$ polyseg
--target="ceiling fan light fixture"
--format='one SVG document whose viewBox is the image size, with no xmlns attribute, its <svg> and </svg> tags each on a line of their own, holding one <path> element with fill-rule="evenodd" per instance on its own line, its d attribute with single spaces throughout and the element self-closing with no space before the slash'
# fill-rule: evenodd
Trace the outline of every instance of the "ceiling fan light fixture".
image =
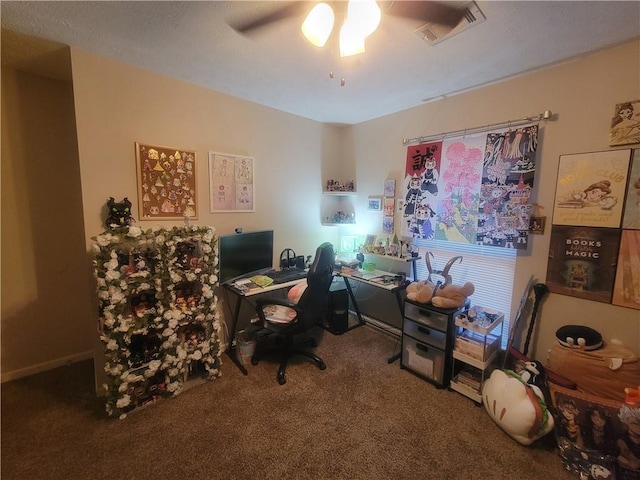
<svg viewBox="0 0 640 480">
<path fill-rule="evenodd" d="M 353 28 L 363 39 L 370 35 L 376 30 L 380 23 L 381 19 L 381 11 L 375 0 L 349 0 L 347 10 L 347 17 L 345 23 L 351 23 Z"/>
<path fill-rule="evenodd" d="M 306 39 L 316 47 L 323 47 L 326 43 L 332 31 L 335 19 L 335 15 L 331 7 L 326 3 L 319 3 L 310 11 L 302 25 L 301 30 Z"/>
<path fill-rule="evenodd" d="M 340 56 L 343 57 L 357 55 L 365 52 L 365 37 L 360 35 L 350 22 L 346 21 L 341 28 L 339 42 Z"/>
</svg>

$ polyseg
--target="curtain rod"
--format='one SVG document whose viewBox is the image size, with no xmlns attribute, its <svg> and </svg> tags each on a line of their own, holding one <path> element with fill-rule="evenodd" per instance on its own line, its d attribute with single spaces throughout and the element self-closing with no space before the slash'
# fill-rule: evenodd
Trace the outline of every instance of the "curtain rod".
<svg viewBox="0 0 640 480">
<path fill-rule="evenodd" d="M 542 113 L 536 115 L 515 120 L 510 120 L 498 123 L 492 124 L 449 132 L 412 138 L 409 139 L 405 138 L 402 141 L 404 146 L 414 143 L 421 143 L 433 140 L 443 140 L 447 138 L 466 135 L 469 134 L 480 133 L 494 129 L 519 126 L 542 120 L 553 120 L 553 115 L 550 110 L 546 110 Z"/>
</svg>

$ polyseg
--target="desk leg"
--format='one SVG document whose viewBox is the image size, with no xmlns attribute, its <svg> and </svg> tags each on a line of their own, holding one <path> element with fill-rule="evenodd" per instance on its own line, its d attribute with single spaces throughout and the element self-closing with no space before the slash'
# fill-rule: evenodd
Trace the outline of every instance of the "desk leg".
<svg viewBox="0 0 640 480">
<path fill-rule="evenodd" d="M 347 288 L 348 292 L 356 313 L 358 319 L 359 325 L 364 325 L 364 322 L 365 323 L 363 319 L 357 303 L 356 299 L 349 281 L 347 277 L 342 277 Z"/>
<path fill-rule="evenodd" d="M 393 363 L 401 357 L 401 351 L 396 353 L 395 353 L 390 357 L 388 359 L 388 364 L 392 364 Z M 400 342 L 400 339 L 399 340 Z"/>
<path fill-rule="evenodd" d="M 242 299 L 238 296 L 234 294 L 236 297 L 236 302 L 233 314 L 233 324 L 230 330 L 228 342 L 227 354 L 232 361 L 240 370 L 244 375 L 248 375 L 246 368 L 241 364 L 236 355 L 236 348 L 238 347 L 233 345 L 235 338 L 236 329 L 239 317 L 240 310 Z"/>
<path fill-rule="evenodd" d="M 403 303 L 402 299 L 400 295 L 400 289 L 397 289 L 395 293 L 396 298 L 400 311 L 402 317 L 404 313 L 403 310 Z M 388 359 L 388 364 L 389 364 L 393 363 L 401 357 L 401 349 L 399 352 L 395 353 L 390 357 Z M 399 341 L 399 342 L 401 346 L 402 335 L 402 331 L 400 334 Z M 415 263 L 414 261 L 414 265 L 415 267 Z"/>
</svg>

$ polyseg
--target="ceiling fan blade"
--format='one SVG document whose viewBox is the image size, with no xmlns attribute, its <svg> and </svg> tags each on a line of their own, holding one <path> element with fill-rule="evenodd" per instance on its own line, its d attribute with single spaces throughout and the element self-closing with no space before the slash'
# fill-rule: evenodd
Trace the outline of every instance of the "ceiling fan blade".
<svg viewBox="0 0 640 480">
<path fill-rule="evenodd" d="M 435 23 L 453 28 L 457 25 L 464 16 L 464 9 L 460 9 L 435 1 L 393 1 L 386 13 L 393 16 L 417 20 L 423 23 Z"/>
<path fill-rule="evenodd" d="M 279 8 L 272 12 L 258 17 L 240 19 L 232 20 L 227 22 L 233 29 L 242 34 L 247 34 L 252 33 L 262 28 L 287 18 L 294 17 L 302 14 L 307 7 L 307 2 L 290 2 L 290 4 L 283 7 Z"/>
</svg>

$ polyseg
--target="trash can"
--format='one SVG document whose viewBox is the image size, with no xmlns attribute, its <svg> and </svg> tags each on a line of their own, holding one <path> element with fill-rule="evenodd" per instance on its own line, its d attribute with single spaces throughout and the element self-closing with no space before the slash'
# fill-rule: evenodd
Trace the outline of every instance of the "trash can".
<svg viewBox="0 0 640 480">
<path fill-rule="evenodd" d="M 255 331 L 245 330 L 241 330 L 236 333 L 236 358 L 245 368 L 249 366 L 256 347 L 256 338 Z"/>
</svg>

